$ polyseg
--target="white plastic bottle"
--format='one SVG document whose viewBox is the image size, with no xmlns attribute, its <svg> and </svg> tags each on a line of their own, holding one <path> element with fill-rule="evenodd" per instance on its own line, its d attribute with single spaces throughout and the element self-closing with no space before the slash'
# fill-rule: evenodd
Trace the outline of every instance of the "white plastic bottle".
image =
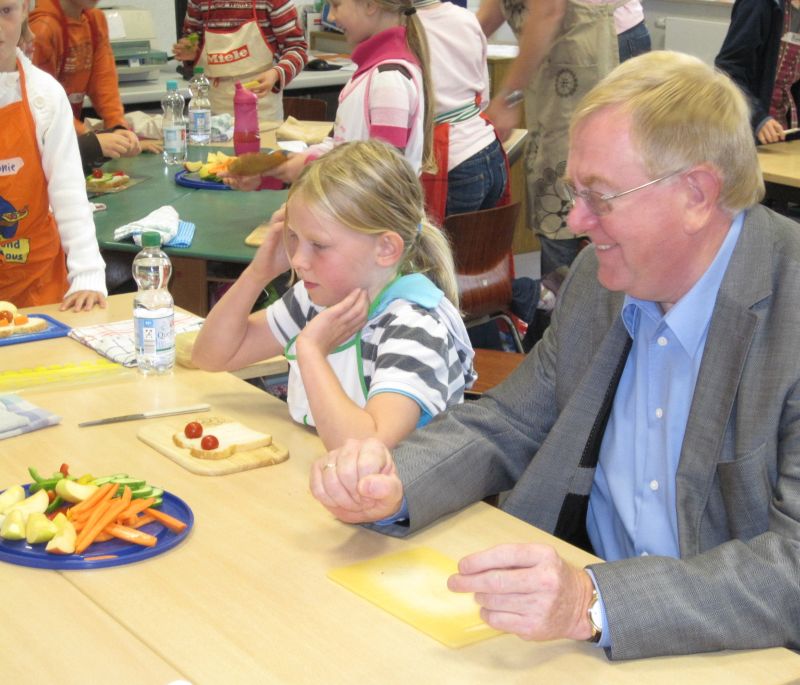
<svg viewBox="0 0 800 685">
<path fill-rule="evenodd" d="M 161 237 L 158 232 L 144 232 L 142 236 L 142 249 L 134 259 L 132 269 L 133 276 L 138 286 L 138 291 L 134 298 L 134 309 L 133 313 L 135 346 L 138 369 L 143 374 L 164 374 L 170 372 L 174 365 L 175 356 L 174 309 L 173 299 L 167 288 L 172 269 L 170 257 L 160 249 Z"/>
<path fill-rule="evenodd" d="M 169 80 L 167 84 L 167 92 L 161 102 L 163 114 L 162 123 L 164 150 L 163 148 L 163 159 L 168 164 L 181 164 L 187 160 L 186 136 L 187 128 L 184 112 L 185 103 L 183 97 L 178 91 L 176 80 Z"/>
<path fill-rule="evenodd" d="M 194 75 L 188 85 L 191 93 L 191 97 L 188 107 L 189 131 L 189 143 L 195 145 L 209 145 L 211 137 L 211 109 L 209 97 L 210 83 L 204 73 L 203 67 L 195 66 Z"/>
</svg>

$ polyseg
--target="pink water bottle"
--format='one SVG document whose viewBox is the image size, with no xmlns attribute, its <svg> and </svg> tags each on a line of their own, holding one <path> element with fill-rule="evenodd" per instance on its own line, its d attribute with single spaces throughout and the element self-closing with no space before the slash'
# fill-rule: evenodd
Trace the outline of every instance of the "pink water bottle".
<svg viewBox="0 0 800 685">
<path fill-rule="evenodd" d="M 235 155 L 244 153 L 260 151 L 260 139 L 257 102 L 257 95 L 244 88 L 238 80 L 235 84 L 234 105 L 234 131 L 233 138 Z"/>
</svg>

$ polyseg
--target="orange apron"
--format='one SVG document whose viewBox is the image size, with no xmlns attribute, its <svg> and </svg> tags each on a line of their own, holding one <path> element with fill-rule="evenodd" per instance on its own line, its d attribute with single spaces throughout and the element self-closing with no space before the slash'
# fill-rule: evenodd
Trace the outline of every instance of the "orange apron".
<svg viewBox="0 0 800 685">
<path fill-rule="evenodd" d="M 0 150 L 8 151 L 0 161 L 0 299 L 9 301 L 19 307 L 35 306 L 61 302 L 68 289 L 66 262 L 55 220 L 49 209 L 47 183 L 37 142 L 35 123 L 28 102 L 24 74 L 19 60 L 17 64 L 22 100 L 0 108 Z"/>
<path fill-rule="evenodd" d="M 420 178 L 425 195 L 426 211 L 429 218 L 439 226 L 443 226 L 446 211 L 448 188 L 448 170 L 450 121 L 435 123 L 434 130 L 433 151 L 437 166 L 436 173 L 423 172 Z M 507 182 L 503 194 L 497 205 L 502 206 L 510 203 L 510 170 L 507 156 L 503 148 L 507 177 Z M 485 120 L 489 121 L 483 112 L 478 115 Z M 476 105 L 480 106 L 480 96 L 476 100 Z"/>
</svg>

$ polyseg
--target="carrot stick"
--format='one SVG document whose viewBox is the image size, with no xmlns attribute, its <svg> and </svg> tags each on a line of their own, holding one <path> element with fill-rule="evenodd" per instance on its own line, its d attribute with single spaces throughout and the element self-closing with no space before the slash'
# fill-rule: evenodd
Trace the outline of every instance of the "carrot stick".
<svg viewBox="0 0 800 685">
<path fill-rule="evenodd" d="M 75 552 L 79 554 L 83 552 L 107 526 L 115 520 L 120 511 L 126 506 L 122 501 L 115 501 L 108 509 L 92 526 L 87 526 L 81 533 L 76 541 Z"/>
<path fill-rule="evenodd" d="M 114 536 L 104 530 L 104 531 L 97 535 L 94 541 L 95 543 L 104 542 L 111 540 Z"/>
<path fill-rule="evenodd" d="M 156 546 L 157 538 L 147 533 L 125 526 L 113 523 L 106 526 L 104 531 L 117 538 L 136 544 L 148 547 Z"/>
<path fill-rule="evenodd" d="M 130 504 L 118 517 L 121 522 L 135 518 L 140 512 L 149 507 L 155 502 L 155 498 L 144 498 L 132 500 Z"/>
<path fill-rule="evenodd" d="M 112 499 L 105 499 L 98 502 L 92 510 L 90 516 L 84 521 L 76 540 L 76 545 L 80 542 L 83 535 L 96 524 L 96 523 L 112 505 Z"/>
<path fill-rule="evenodd" d="M 88 498 L 70 507 L 69 512 L 71 512 L 73 516 L 85 510 L 91 509 L 100 499 L 105 498 L 108 493 L 116 489 L 117 484 L 109 482 L 100 487 Z"/>
<path fill-rule="evenodd" d="M 137 529 L 155 521 L 154 517 L 147 515 L 141 515 L 136 517 L 126 525 L 132 528 Z"/>
<path fill-rule="evenodd" d="M 144 513 L 149 515 L 172 531 L 178 533 L 182 532 L 187 526 L 187 524 L 157 509 L 147 508 Z"/>
</svg>

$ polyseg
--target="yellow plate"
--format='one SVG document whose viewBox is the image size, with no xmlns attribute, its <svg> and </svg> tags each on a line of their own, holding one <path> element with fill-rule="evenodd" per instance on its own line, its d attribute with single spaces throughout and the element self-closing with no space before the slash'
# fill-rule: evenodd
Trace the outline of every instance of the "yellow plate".
<svg viewBox="0 0 800 685">
<path fill-rule="evenodd" d="M 383 609 L 449 647 L 460 647 L 501 634 L 483 622 L 479 615 L 479 609 L 471 594 L 454 593 L 447 589 L 447 578 L 458 570 L 456 561 L 432 549 L 416 548 L 380 557 L 329 571 L 328 577 Z"/>
</svg>

